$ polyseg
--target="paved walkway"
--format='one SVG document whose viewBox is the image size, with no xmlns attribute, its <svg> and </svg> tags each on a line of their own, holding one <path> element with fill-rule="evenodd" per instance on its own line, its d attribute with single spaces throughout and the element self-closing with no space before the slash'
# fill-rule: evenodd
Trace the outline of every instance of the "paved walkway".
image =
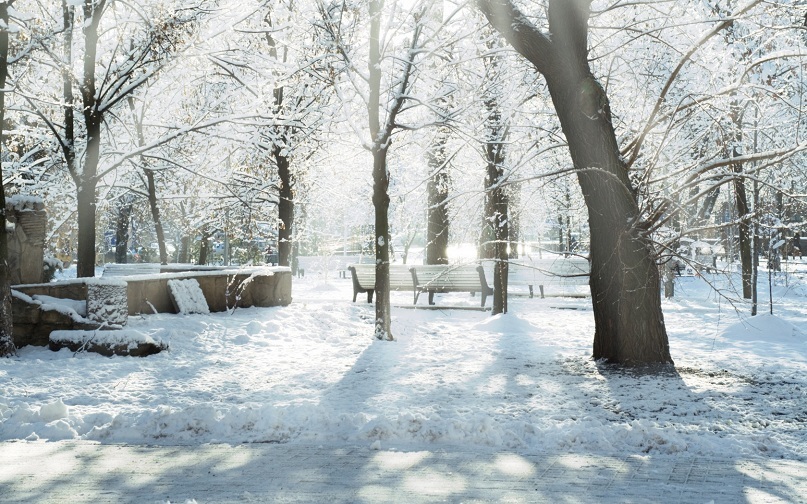
<svg viewBox="0 0 807 504">
<path fill-rule="evenodd" d="M 484 452 L 450 448 L 427 451 L 391 451 L 357 447 L 286 445 L 243 445 L 163 446 L 103 445 L 86 442 L 0 442 L 0 503 L 143 503 L 314 502 L 318 503 L 429 502 L 484 502 L 579 503 L 598 502 L 731 503 L 807 502 L 807 463 L 781 460 L 717 459 L 693 456 L 629 456 L 622 458 L 574 454 L 519 454 L 511 452 Z"/>
</svg>

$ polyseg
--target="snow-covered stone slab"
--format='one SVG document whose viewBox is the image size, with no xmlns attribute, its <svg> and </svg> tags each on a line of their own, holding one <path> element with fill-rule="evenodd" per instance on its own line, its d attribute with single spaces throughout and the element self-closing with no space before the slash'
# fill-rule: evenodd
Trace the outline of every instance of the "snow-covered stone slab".
<svg viewBox="0 0 807 504">
<path fill-rule="evenodd" d="M 146 356 L 158 353 L 168 348 L 168 344 L 149 335 L 133 329 L 124 329 L 122 330 L 58 330 L 51 332 L 49 339 L 49 348 L 54 351 L 67 348 L 74 352 L 84 351 L 97 353 L 107 356 L 117 355 L 122 356 Z"/>
<path fill-rule="evenodd" d="M 173 304 L 178 314 L 209 314 L 210 312 L 206 299 L 198 281 L 194 278 L 181 280 L 179 279 L 172 279 L 167 282 Z"/>
</svg>

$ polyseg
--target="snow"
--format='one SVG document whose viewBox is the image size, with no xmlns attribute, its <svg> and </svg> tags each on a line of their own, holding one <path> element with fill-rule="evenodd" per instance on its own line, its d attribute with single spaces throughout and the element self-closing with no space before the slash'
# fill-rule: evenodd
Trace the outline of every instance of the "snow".
<svg viewBox="0 0 807 504">
<path fill-rule="evenodd" d="M 64 298 L 58 298 L 50 296 L 37 294 L 30 297 L 36 302 L 40 302 L 42 310 L 53 311 L 69 316 L 73 320 L 79 322 L 84 322 L 87 315 L 86 301 L 80 300 L 75 300 Z"/>
<path fill-rule="evenodd" d="M 153 344 L 159 346 L 167 346 L 168 342 L 161 339 L 159 335 L 155 335 L 156 339 L 150 335 L 131 329 L 122 329 L 120 330 L 56 330 L 51 332 L 50 336 L 50 340 L 60 342 L 88 343 L 91 342 L 100 345 L 113 346 L 118 345 L 127 344 L 129 349 L 135 348 L 139 344 Z"/>
<path fill-rule="evenodd" d="M 446 309 L 412 310 L 410 293 L 392 292 L 394 343 L 373 339 L 374 305 L 352 301 L 351 280 L 312 274 L 294 281 L 294 302 L 287 307 L 242 309 L 204 315 L 156 314 L 130 317 L 127 330 L 158 341 L 170 341 L 170 350 L 144 358 L 110 357 L 26 346 L 15 357 L 0 360 L 0 440 L 47 440 L 78 439 L 115 443 L 158 444 L 271 442 L 360 444 L 377 449 L 462 445 L 468 448 L 537 450 L 607 454 L 680 454 L 807 459 L 807 296 L 807 261 L 773 287 L 773 315 L 768 314 L 767 283 L 760 283 L 762 316 L 750 317 L 747 304 L 717 295 L 706 282 L 728 290 L 724 276 L 678 277 L 675 298 L 662 301 L 677 372 L 655 374 L 622 370 L 590 360 L 594 321 L 589 299 L 511 297 L 508 314 L 491 317 L 490 312 Z M 477 307 L 479 297 L 447 293 L 436 297 L 437 306 Z"/>
<path fill-rule="evenodd" d="M 43 200 L 39 197 L 19 194 L 15 194 L 6 198 L 7 205 L 18 211 L 30 211 L 35 210 L 43 205 Z"/>
</svg>

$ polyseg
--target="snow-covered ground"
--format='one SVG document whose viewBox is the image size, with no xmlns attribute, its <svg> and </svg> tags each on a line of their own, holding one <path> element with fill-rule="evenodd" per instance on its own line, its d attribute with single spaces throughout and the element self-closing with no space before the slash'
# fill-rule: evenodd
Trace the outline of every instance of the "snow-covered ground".
<svg viewBox="0 0 807 504">
<path fill-rule="evenodd" d="M 395 343 L 372 340 L 373 305 L 352 301 L 351 281 L 310 271 L 293 285 L 294 302 L 289 307 L 240 309 L 232 313 L 130 316 L 129 327 L 170 344 L 170 350 L 148 358 L 112 357 L 26 346 L 14 358 L 0 359 L 0 440 L 76 439 L 143 444 L 176 444 L 264 442 L 343 443 L 390 447 L 453 445 L 611 454 L 675 453 L 807 459 L 807 260 L 773 287 L 773 315 L 769 315 L 767 275 L 760 279 L 761 316 L 750 318 L 748 306 L 733 304 L 707 287 L 707 280 L 725 288 L 722 277 L 680 277 L 675 299 L 664 301 L 665 320 L 678 373 L 655 375 L 621 371 L 590 360 L 593 326 L 590 299 L 513 297 L 508 315 L 500 316 L 473 310 L 412 310 L 410 293 L 392 293 Z M 475 307 L 479 299 L 455 294 L 438 296 L 437 305 Z"/>
</svg>

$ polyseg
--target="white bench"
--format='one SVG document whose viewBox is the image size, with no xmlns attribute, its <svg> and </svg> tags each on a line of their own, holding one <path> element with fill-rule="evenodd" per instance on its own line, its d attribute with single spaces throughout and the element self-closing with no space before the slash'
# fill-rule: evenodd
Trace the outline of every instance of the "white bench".
<svg viewBox="0 0 807 504">
<path fill-rule="evenodd" d="M 493 294 L 493 289 L 487 283 L 483 267 L 475 264 L 467 265 L 418 265 L 411 268 L 413 278 L 415 282 L 415 305 L 421 292 L 428 293 L 429 304 L 434 306 L 434 293 L 468 292 L 473 295 L 479 291 L 481 295 L 481 306 L 484 307 L 488 296 Z"/>
<path fill-rule="evenodd" d="M 578 289 L 570 289 L 570 287 L 586 286 L 589 284 L 590 266 L 587 259 L 576 256 L 565 257 L 560 255 L 551 258 L 541 259 L 526 259 L 511 261 L 508 268 L 508 286 L 528 286 L 530 298 L 534 297 L 534 286 L 538 286 L 542 299 L 548 293 L 552 295 L 580 295 Z"/>
<path fill-rule="evenodd" d="M 358 293 L 367 293 L 367 302 L 371 304 L 375 288 L 376 269 L 375 264 L 353 264 L 346 267 L 350 272 L 353 285 L 353 302 L 355 302 Z M 390 274 L 390 290 L 396 291 L 401 290 L 406 290 L 415 291 L 412 273 L 407 265 L 395 264 L 390 264 L 389 268 Z M 415 303 L 418 297 L 415 294 Z"/>
<path fill-rule="evenodd" d="M 413 294 L 414 304 L 416 304 L 421 293 L 429 293 L 429 305 L 434 305 L 434 294 L 439 293 L 458 292 L 481 293 L 481 306 L 485 305 L 487 296 L 492 295 L 493 290 L 487 283 L 482 267 L 474 264 L 470 265 L 420 265 L 412 266 L 396 264 L 390 264 L 390 291 L 411 290 Z M 354 264 L 348 266 L 353 284 L 353 299 L 355 303 L 358 293 L 367 293 L 367 302 L 371 303 L 375 289 L 375 264 Z"/>
<path fill-rule="evenodd" d="M 102 277 L 114 277 L 125 276 L 144 275 L 159 274 L 161 271 L 161 265 L 158 263 L 126 263 L 122 264 L 116 263 L 108 263 L 104 265 L 104 269 L 102 273 Z"/>
</svg>

